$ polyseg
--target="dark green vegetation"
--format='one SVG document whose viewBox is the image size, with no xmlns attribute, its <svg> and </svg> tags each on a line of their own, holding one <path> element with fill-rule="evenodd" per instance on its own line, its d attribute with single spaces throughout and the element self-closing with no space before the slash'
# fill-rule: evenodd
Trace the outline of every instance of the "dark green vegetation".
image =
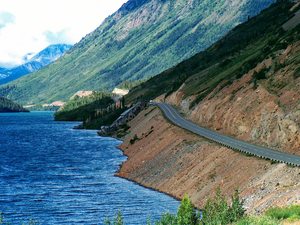
<svg viewBox="0 0 300 225">
<path fill-rule="evenodd" d="M 282 29 L 282 25 L 293 16 L 294 12 L 289 11 L 293 4 L 287 1 L 278 1 L 259 15 L 245 23 L 238 26 L 230 32 L 224 38 L 217 42 L 205 51 L 200 53 L 151 79 L 133 89 L 126 98 L 127 103 L 133 102 L 141 98 L 148 100 L 164 94 L 168 95 L 174 92 L 183 84 L 186 84 L 182 89 L 185 97 L 192 96 L 196 97 L 191 107 L 198 103 L 222 82 L 221 88 L 240 78 L 264 59 L 271 57 L 279 50 L 284 50 L 290 44 L 294 43 L 300 39 L 300 27 L 298 26 L 292 30 L 286 32 Z M 267 70 L 257 74 L 252 78 L 255 85 L 260 80 L 265 78 Z M 299 59 L 295 59 L 290 65 L 299 65 Z M 296 78 L 299 73 L 299 69 L 294 72 Z M 278 67 L 283 65 L 278 64 Z"/>
<path fill-rule="evenodd" d="M 123 81 L 122 83 L 117 86 L 117 88 L 130 90 L 135 87 L 145 82 L 147 80 L 145 79 L 141 79 L 143 80 L 129 81 Z"/>
<path fill-rule="evenodd" d="M 62 109 L 61 109 L 55 113 L 55 120 L 64 121 L 83 121 L 83 124 L 78 128 L 93 129 L 99 129 L 103 125 L 110 125 L 113 121 L 117 119 L 118 117 L 125 109 L 123 106 L 117 107 L 113 99 L 111 94 L 99 92 L 96 92 L 92 95 L 87 97 L 79 97 L 77 96 L 69 101 L 64 105 Z"/>
<path fill-rule="evenodd" d="M 104 23 L 93 32 L 85 37 L 60 59 L 51 65 L 35 73 L 11 83 L 9 88 L 3 86 L 0 91 L 0 95 L 6 96 L 21 103 L 28 104 L 48 103 L 58 100 L 66 100 L 79 90 L 111 90 L 125 80 L 138 80 L 151 77 L 203 50 L 222 37 L 229 31 L 238 24 L 257 14 L 263 9 L 269 6 L 274 0 L 234 0 L 230 1 L 210 0 L 152 0 L 142 1 L 130 0 L 118 11 L 106 19 Z M 168 88 L 160 85 L 161 90 Z"/>
<path fill-rule="evenodd" d="M 193 206 L 187 196 L 184 197 L 178 210 L 176 215 L 169 214 L 169 213 L 162 215 L 162 218 L 154 223 L 156 225 L 230 225 L 228 224 L 237 225 L 279 225 L 284 223 L 282 222 L 291 222 L 300 220 L 300 205 L 295 205 L 283 208 L 271 208 L 263 215 L 256 217 L 250 217 L 245 215 L 245 211 L 243 207 L 243 201 L 239 199 L 238 191 L 233 195 L 229 204 L 218 189 L 214 198 L 208 199 L 202 212 L 198 212 Z M 106 225 L 124 225 L 122 215 L 119 211 L 113 221 L 113 222 L 108 219 L 104 220 Z M 150 220 L 148 220 L 147 225 L 151 225 L 152 224 Z"/>
<path fill-rule="evenodd" d="M 28 112 L 28 110 L 24 109 L 21 105 L 17 104 L 10 100 L 2 97 L 0 97 L 0 113 L 3 112 Z"/>
</svg>

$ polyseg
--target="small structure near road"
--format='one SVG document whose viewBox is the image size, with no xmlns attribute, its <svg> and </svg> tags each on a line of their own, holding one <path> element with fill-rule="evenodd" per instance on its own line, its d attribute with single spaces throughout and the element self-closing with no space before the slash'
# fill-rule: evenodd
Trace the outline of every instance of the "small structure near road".
<svg viewBox="0 0 300 225">
<path fill-rule="evenodd" d="M 139 102 L 134 105 L 125 111 L 119 116 L 117 120 L 116 120 L 109 126 L 102 126 L 100 131 L 97 133 L 100 135 L 104 135 L 104 136 L 108 135 L 113 132 L 117 131 L 121 126 L 125 125 L 141 112 L 141 111 L 147 107 L 148 103 L 143 101 L 144 102 Z"/>
</svg>

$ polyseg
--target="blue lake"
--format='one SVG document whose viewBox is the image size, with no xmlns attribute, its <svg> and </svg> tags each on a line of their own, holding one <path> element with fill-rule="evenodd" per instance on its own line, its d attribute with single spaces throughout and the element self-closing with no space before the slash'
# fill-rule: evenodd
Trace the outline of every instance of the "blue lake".
<svg viewBox="0 0 300 225">
<path fill-rule="evenodd" d="M 153 222 L 160 217 L 163 212 L 176 212 L 179 203 L 169 196 L 147 189 L 128 181 L 114 176 L 120 165 L 126 159 L 117 148 L 120 142 L 111 138 L 98 137 L 95 131 L 83 131 L 71 129 L 78 123 L 54 122 L 52 112 L 33 112 L 31 113 L 9 114 L 0 114 L 0 212 L 3 212 L 5 221 L 16 225 L 33 218 L 41 224 L 103 224 L 105 218 L 114 216 L 117 211 L 121 211 L 124 218 L 125 224 L 145 224 L 148 216 Z"/>
</svg>

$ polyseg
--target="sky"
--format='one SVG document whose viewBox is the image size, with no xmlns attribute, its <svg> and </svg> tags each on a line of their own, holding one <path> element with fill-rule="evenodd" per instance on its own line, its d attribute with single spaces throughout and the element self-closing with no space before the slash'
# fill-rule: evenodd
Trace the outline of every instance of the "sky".
<svg viewBox="0 0 300 225">
<path fill-rule="evenodd" d="M 102 23 L 105 18 L 113 13 L 121 7 L 127 0 L 39 0 L 0 0 L 0 67 L 12 67 L 24 63 L 24 56 L 30 53 L 37 53 L 51 44 L 63 43 L 72 44 L 79 42 L 82 37 L 96 29 Z"/>
</svg>

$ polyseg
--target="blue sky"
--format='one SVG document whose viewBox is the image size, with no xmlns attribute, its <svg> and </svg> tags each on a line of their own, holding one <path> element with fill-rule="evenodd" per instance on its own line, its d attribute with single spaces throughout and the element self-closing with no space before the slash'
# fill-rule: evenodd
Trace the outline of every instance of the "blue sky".
<svg viewBox="0 0 300 225">
<path fill-rule="evenodd" d="M 83 37 L 97 28 L 106 17 L 114 12 L 123 4 L 128 0 L 39 0 L 0 0 L 0 67 L 11 67 L 23 63 L 23 56 L 29 53 L 36 53 L 51 44 L 62 43 L 73 44 L 77 42 Z"/>
</svg>

